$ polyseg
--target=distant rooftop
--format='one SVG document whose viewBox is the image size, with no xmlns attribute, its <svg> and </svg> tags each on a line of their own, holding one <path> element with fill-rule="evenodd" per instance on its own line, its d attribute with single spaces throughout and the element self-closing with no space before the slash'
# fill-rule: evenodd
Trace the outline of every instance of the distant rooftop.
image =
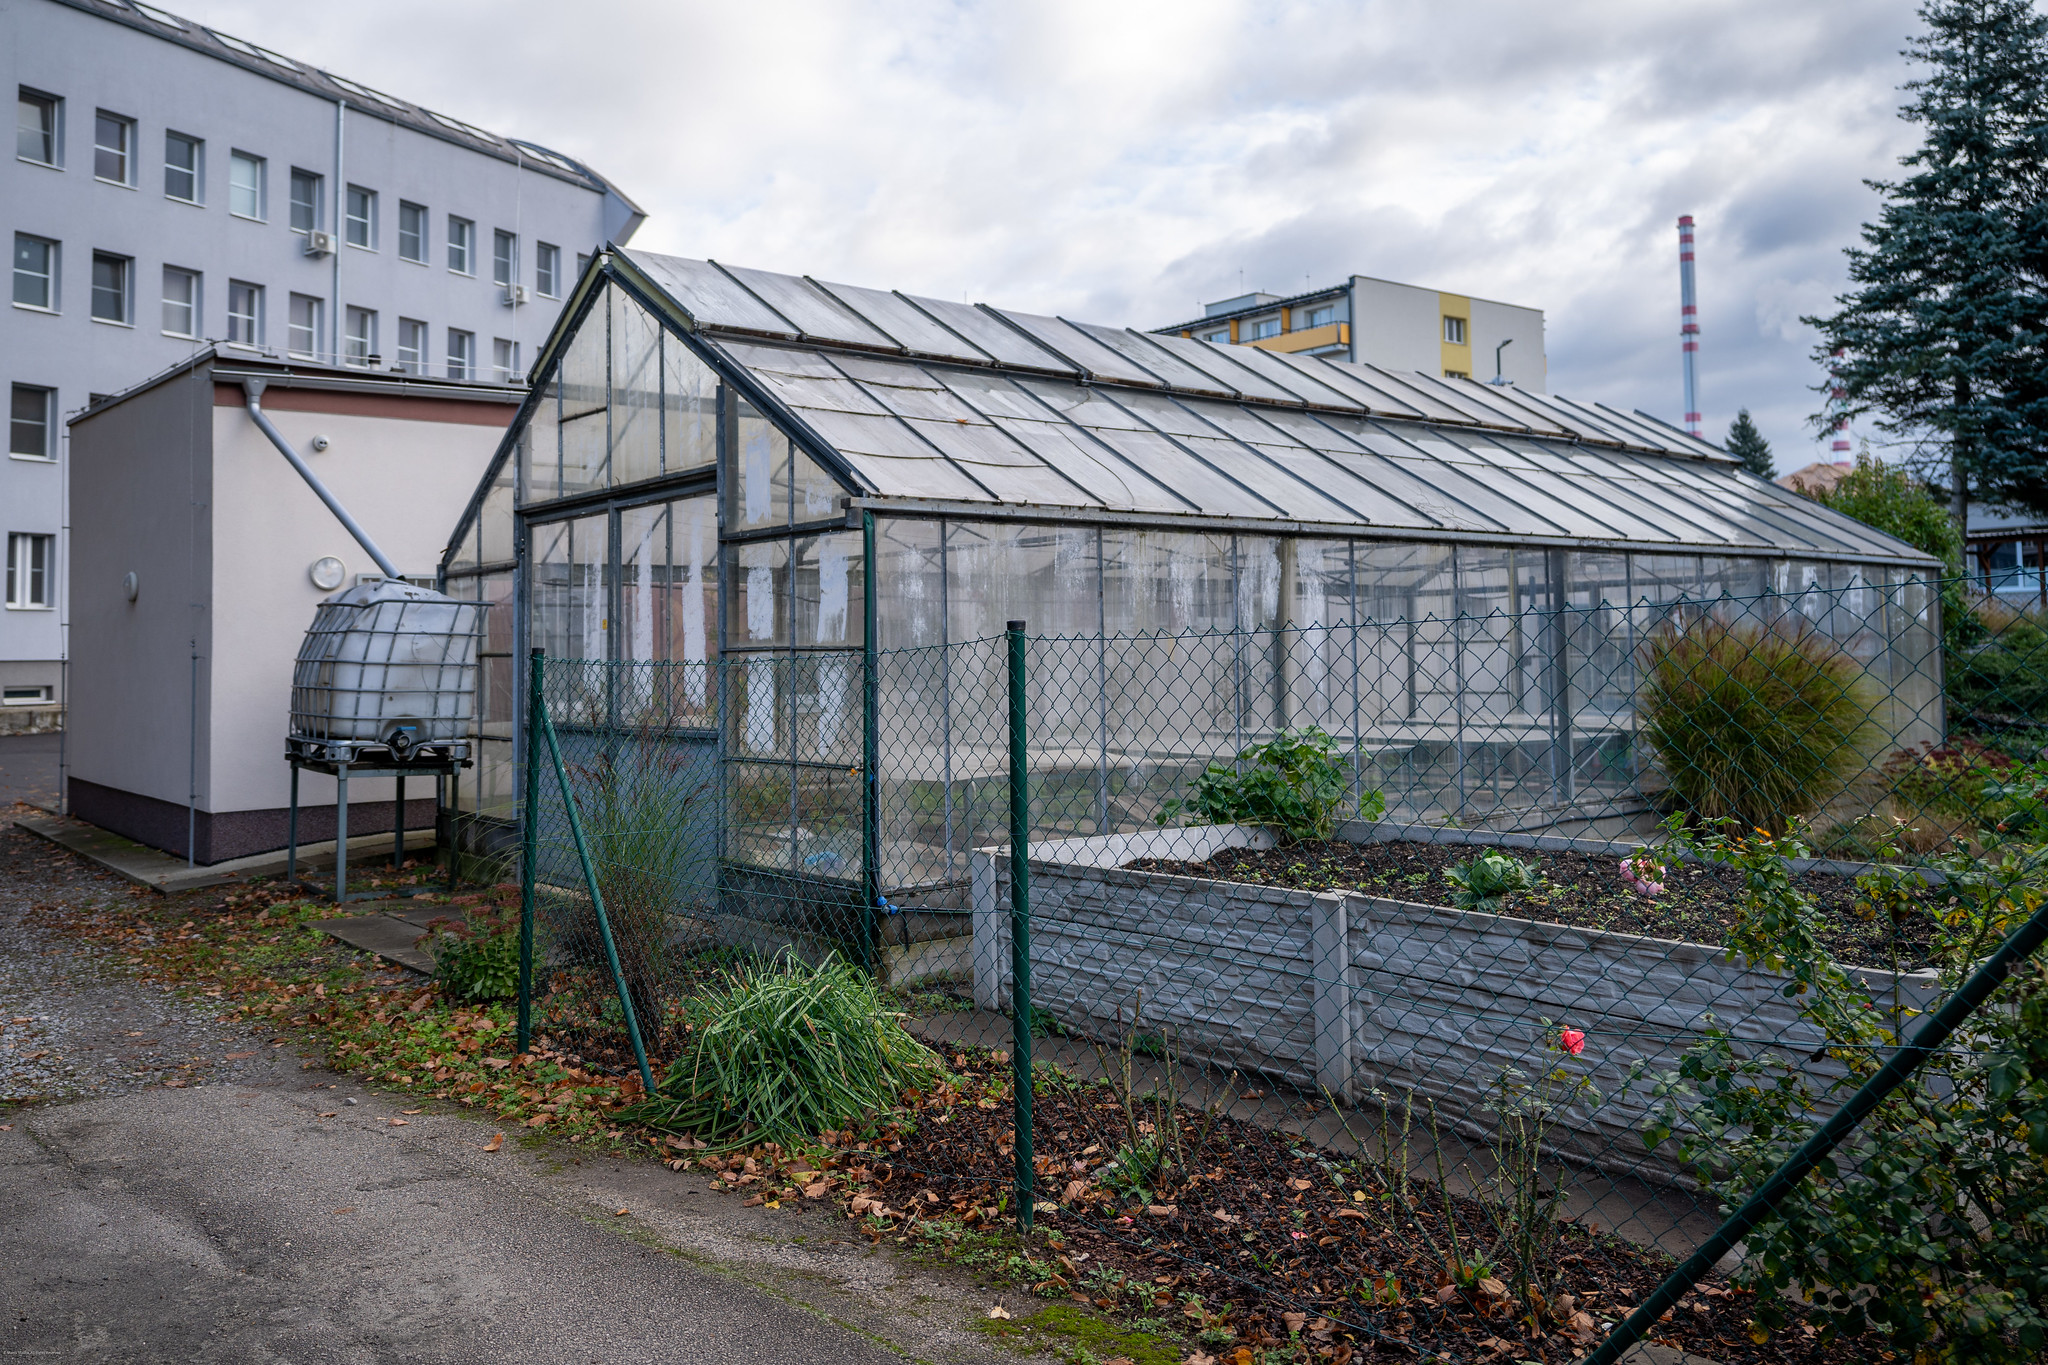
<svg viewBox="0 0 2048 1365">
<path fill-rule="evenodd" d="M 67 6 L 183 46 L 326 99 L 346 100 L 351 111 L 377 116 L 427 135 L 550 175 L 618 196 L 638 214 L 642 212 L 618 187 L 583 163 L 534 142 L 501 136 L 444 113 L 433 111 L 259 45 L 212 29 L 140 0 L 56 0 Z"/>
</svg>

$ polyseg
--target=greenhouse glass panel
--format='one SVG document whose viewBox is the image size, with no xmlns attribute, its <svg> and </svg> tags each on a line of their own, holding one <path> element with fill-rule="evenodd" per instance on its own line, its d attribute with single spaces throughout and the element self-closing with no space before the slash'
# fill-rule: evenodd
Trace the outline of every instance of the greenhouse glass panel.
<svg viewBox="0 0 2048 1365">
<path fill-rule="evenodd" d="M 727 476 L 727 531 L 737 533 L 790 524 L 791 442 L 746 399 L 734 399 L 735 458 Z"/>
<path fill-rule="evenodd" d="M 919 648 L 944 644 L 946 624 L 946 585 L 942 522 L 887 517 L 876 522 L 877 637 L 880 650 Z"/>
<path fill-rule="evenodd" d="M 518 433 L 516 448 L 521 480 L 520 503 L 526 505 L 553 500 L 561 496 L 561 455 L 559 425 L 560 405 L 559 373 L 551 373 L 545 382 L 537 386 L 537 394 L 528 410 L 527 426 Z"/>
<path fill-rule="evenodd" d="M 509 563 L 515 556 L 514 489 L 512 483 L 513 470 L 509 465 L 498 476 L 487 490 L 479 510 L 478 523 L 478 561 L 485 565 Z"/>
<path fill-rule="evenodd" d="M 801 450 L 792 447 L 792 482 L 791 493 L 794 521 L 798 524 L 810 524 L 841 516 L 840 495 L 842 490 L 838 481 L 823 470 Z"/>
<path fill-rule="evenodd" d="M 1419 418 L 1425 415 L 1421 409 L 1368 382 L 1359 367 L 1329 362 L 1326 358 L 1287 353 L 1275 353 L 1284 363 L 1344 396 L 1349 403 L 1376 415 Z"/>
<path fill-rule="evenodd" d="M 722 268 L 791 323 L 806 337 L 864 346 L 893 347 L 893 342 L 845 304 L 795 277 L 729 265 Z"/>
<path fill-rule="evenodd" d="M 620 552 L 619 658 L 678 665 L 672 669 L 632 674 L 647 680 L 641 702 L 650 723 L 710 725 L 712 695 L 708 663 L 716 655 L 717 537 L 714 498 L 706 494 L 673 502 L 627 507 L 619 512 Z"/>
<path fill-rule="evenodd" d="M 1355 653 L 1359 634 L 1352 628 L 1352 548 L 1349 542 L 1293 538 L 1282 542 L 1284 621 L 1277 726 L 1316 726 L 1344 739 L 1347 749 L 1358 727 Z"/>
<path fill-rule="evenodd" d="M 609 439 L 607 312 L 605 298 L 601 296 L 591 309 L 586 326 L 574 335 L 561 361 L 561 457 L 559 478 L 552 496 L 569 497 L 603 487 L 607 481 Z"/>
<path fill-rule="evenodd" d="M 727 547 L 728 572 L 723 580 L 727 606 L 726 641 L 730 650 L 755 650 L 789 645 L 790 641 L 790 612 L 789 589 L 790 543 L 785 540 L 751 542 Z"/>
<path fill-rule="evenodd" d="M 717 406 L 718 382 L 715 374 L 678 337 L 664 336 L 662 346 L 663 368 L 663 471 L 673 475 L 714 466 L 717 458 Z"/>
<path fill-rule="evenodd" d="M 661 447 L 662 331 L 653 318 L 620 291 L 607 291 L 611 313 L 610 412 L 611 457 L 608 480 L 615 485 L 636 482 L 662 474 Z"/>
<path fill-rule="evenodd" d="M 610 557 L 608 516 L 599 515 L 537 525 L 533 528 L 530 640 L 555 658 L 606 659 L 607 581 Z"/>
<path fill-rule="evenodd" d="M 1225 405 L 1139 394 L 1123 395 L 1120 405 L 1141 421 L 1170 436 L 1174 442 L 1208 466 L 1258 495 L 1288 519 L 1339 523 L 1356 521 L 1359 514 L 1323 493 L 1311 479 L 1265 457 L 1259 449 L 1236 440 L 1205 419 L 1210 409 Z"/>
<path fill-rule="evenodd" d="M 853 309 L 874 326 L 913 353 L 962 360 L 978 364 L 987 364 L 993 358 L 942 326 L 907 300 L 889 291 L 827 283 L 819 286 Z"/>
<path fill-rule="evenodd" d="M 862 535 L 858 532 L 843 532 L 800 538 L 796 543 L 794 644 L 799 647 L 859 647 L 862 642 Z"/>
</svg>

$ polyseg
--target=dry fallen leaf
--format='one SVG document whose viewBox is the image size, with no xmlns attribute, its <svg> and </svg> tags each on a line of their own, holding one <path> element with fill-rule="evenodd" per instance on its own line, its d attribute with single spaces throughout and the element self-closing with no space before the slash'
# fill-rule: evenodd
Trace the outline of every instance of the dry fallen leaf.
<svg viewBox="0 0 2048 1365">
<path fill-rule="evenodd" d="M 402 1118 L 391 1118 L 387 1120 L 390 1126 L 408 1126 L 409 1120 Z"/>
<path fill-rule="evenodd" d="M 1194 1350 L 1180 1365 L 1217 1365 L 1216 1357 L 1199 1350 Z"/>
<path fill-rule="evenodd" d="M 1177 1212 L 1177 1205 L 1148 1205 L 1145 1210 L 1148 1216 L 1163 1218 L 1174 1216 Z"/>
<path fill-rule="evenodd" d="M 1013 1315 L 999 1304 L 993 1306 L 988 1310 L 987 1317 L 993 1320 L 1009 1320 Z"/>
<path fill-rule="evenodd" d="M 400 1111 L 404 1114 L 409 1115 L 417 1115 L 423 1112 L 424 1110 L 417 1108 Z"/>
<path fill-rule="evenodd" d="M 257 1050 L 250 1050 L 248 1051 L 241 1051 L 225 1054 L 225 1060 L 234 1061 L 245 1060 L 253 1057 L 257 1055 Z"/>
<path fill-rule="evenodd" d="M 350 1214 L 356 1212 L 355 1206 L 346 1206 L 332 1210 L 332 1212 L 335 1216 Z"/>
<path fill-rule="evenodd" d="M 503 1144 L 505 1135 L 501 1132 L 495 1132 L 487 1144 L 481 1149 L 486 1152 L 495 1152 L 501 1149 Z"/>
<path fill-rule="evenodd" d="M 616 1209 L 614 1216 L 627 1216 L 629 1212 L 628 1208 L 623 1206 Z"/>
<path fill-rule="evenodd" d="M 808 1198 L 818 1198 L 829 1192 L 831 1188 L 829 1181 L 820 1180 L 803 1187 L 802 1193 Z"/>
<path fill-rule="evenodd" d="M 743 1202 L 743 1207 L 757 1207 L 763 1205 L 765 1201 L 762 1195 L 757 1194 L 752 1196 Z"/>
<path fill-rule="evenodd" d="M 493 1069 L 503 1069 L 513 1065 L 509 1060 L 495 1057 L 480 1058 L 480 1064 Z"/>
<path fill-rule="evenodd" d="M 1287 1330 L 1291 1333 L 1300 1333 L 1307 1324 L 1307 1314 L 1293 1311 L 1283 1311 L 1280 1316 Z"/>
<path fill-rule="evenodd" d="M 1458 1298 L 1459 1292 L 1455 1285 L 1447 1284 L 1438 1288 L 1435 1294 L 1437 1301 L 1441 1304 L 1450 1304 Z"/>
<path fill-rule="evenodd" d="M 1304 1179 L 1294 1178 L 1290 1178 L 1287 1183 L 1289 1188 L 1298 1191 L 1305 1191 L 1311 1187 L 1311 1182 Z"/>
</svg>

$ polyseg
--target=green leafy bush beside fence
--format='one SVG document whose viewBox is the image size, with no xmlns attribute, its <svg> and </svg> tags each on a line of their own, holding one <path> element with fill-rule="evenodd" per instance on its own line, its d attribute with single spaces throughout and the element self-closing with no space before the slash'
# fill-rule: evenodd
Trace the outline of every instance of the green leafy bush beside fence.
<svg viewBox="0 0 2048 1365">
<path fill-rule="evenodd" d="M 1638 708 L 1642 736 L 1677 795 L 1691 812 L 1706 819 L 1735 818 L 1744 824 L 1782 834 L 1794 819 L 1814 813 L 1866 767 L 1883 734 L 1874 717 L 1880 697 L 1858 663 L 1828 638 L 1803 627 L 1733 625 L 1708 617 L 1658 630 L 1645 645 Z"/>
<path fill-rule="evenodd" d="M 1238 756 L 1235 766 L 1212 762 L 1196 780 L 1189 797 L 1166 802 L 1164 818 L 1192 817 L 1203 823 L 1248 825 L 1272 829 L 1284 844 L 1331 837 L 1352 784 L 1337 740 L 1317 726 L 1283 730 L 1272 740 L 1247 747 Z M 1385 799 L 1378 790 L 1362 793 L 1358 818 L 1371 820 L 1384 815 Z"/>
</svg>

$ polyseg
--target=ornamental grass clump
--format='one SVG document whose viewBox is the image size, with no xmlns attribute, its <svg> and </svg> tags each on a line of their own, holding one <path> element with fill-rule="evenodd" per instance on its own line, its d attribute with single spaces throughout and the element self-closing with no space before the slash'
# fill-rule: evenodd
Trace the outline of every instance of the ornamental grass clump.
<svg viewBox="0 0 2048 1365">
<path fill-rule="evenodd" d="M 1830 640 L 1808 628 L 1733 625 L 1707 618 L 1658 630 L 1646 644 L 1638 709 L 1642 736 L 1684 806 L 1704 820 L 1731 819 L 1781 835 L 1795 819 L 1814 813 L 1866 768 L 1884 735 L 1874 718 L 1878 697 L 1862 666 Z"/>
<path fill-rule="evenodd" d="M 898 1107 L 909 1091 L 934 1085 L 944 1077 L 940 1059 L 901 1027 L 902 1014 L 889 1011 L 871 977 L 835 957 L 814 968 L 787 956 L 770 964 L 743 967 L 729 973 L 724 984 L 697 997 L 688 1005 L 680 1050 L 654 1093 L 621 1117 L 672 1132 L 686 1132 L 715 1149 L 773 1141 L 785 1143 L 856 1124 L 868 1116 Z"/>
</svg>

